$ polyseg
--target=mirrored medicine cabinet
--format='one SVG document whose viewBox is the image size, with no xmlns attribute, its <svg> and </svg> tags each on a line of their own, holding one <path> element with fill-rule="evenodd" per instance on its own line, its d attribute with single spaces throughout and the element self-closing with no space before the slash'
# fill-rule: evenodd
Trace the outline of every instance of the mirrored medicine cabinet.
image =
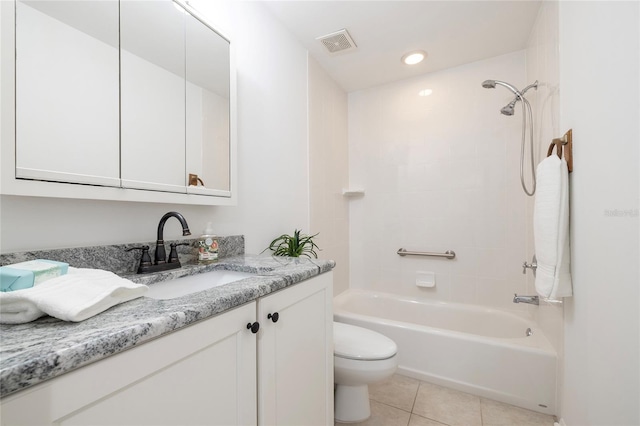
<svg viewBox="0 0 640 426">
<path fill-rule="evenodd" d="M 230 198 L 232 187 L 232 72 L 229 41 L 214 30 L 193 10 L 184 4 L 169 0 L 142 1 L 124 0 L 104 0 L 41 1 L 15 0 L 15 179 L 91 185 L 96 189 L 109 188 L 111 195 L 123 190 L 128 193 L 123 199 L 135 200 L 137 195 L 149 191 L 171 194 L 183 194 L 186 203 L 208 196 Z M 170 199 L 142 195 L 141 201 Z"/>
</svg>

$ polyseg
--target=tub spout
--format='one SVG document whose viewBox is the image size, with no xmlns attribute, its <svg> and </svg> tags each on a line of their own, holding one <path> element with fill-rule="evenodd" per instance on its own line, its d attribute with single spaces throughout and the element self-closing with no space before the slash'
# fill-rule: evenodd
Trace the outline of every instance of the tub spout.
<svg viewBox="0 0 640 426">
<path fill-rule="evenodd" d="M 513 303 L 524 303 L 536 305 L 539 305 L 539 296 L 520 296 L 516 294 L 514 294 Z"/>
</svg>

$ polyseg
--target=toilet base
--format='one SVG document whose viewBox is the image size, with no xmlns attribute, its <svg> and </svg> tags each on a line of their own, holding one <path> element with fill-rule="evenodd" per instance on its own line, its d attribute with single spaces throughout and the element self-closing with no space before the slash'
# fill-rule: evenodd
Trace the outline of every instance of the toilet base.
<svg viewBox="0 0 640 426">
<path fill-rule="evenodd" d="M 352 423 L 364 421 L 369 418 L 371 414 L 368 389 L 368 385 L 350 386 L 337 384 L 335 390 L 335 395 L 334 400 L 335 404 L 335 421 L 343 423 Z"/>
</svg>

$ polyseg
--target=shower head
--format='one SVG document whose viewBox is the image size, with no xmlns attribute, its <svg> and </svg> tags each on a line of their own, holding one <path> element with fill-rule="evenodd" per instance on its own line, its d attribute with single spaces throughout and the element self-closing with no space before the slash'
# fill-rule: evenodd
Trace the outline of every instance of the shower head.
<svg viewBox="0 0 640 426">
<path fill-rule="evenodd" d="M 525 92 L 532 88 L 537 90 L 538 84 L 537 80 L 532 84 L 528 86 L 521 92 L 513 86 L 505 82 L 497 80 L 486 80 L 482 82 L 482 88 L 495 88 L 497 84 L 503 86 L 509 90 L 515 95 L 515 99 L 501 109 L 502 114 L 508 116 L 514 115 L 515 104 L 520 100 L 522 103 L 522 113 L 523 111 L 522 124 L 521 155 L 520 158 L 520 177 L 523 190 L 528 196 L 532 196 L 535 192 L 536 188 L 536 180 L 534 163 L 533 156 L 534 158 L 533 121 L 531 106 L 524 96 Z M 526 136 L 526 132 L 527 122 L 529 125 L 530 145 L 531 173 L 533 186 L 531 190 L 528 189 L 524 179 L 524 164 Z"/>
<path fill-rule="evenodd" d="M 522 94 L 518 91 L 518 89 L 513 86 L 512 85 L 502 81 L 496 80 L 485 80 L 482 84 L 483 89 L 484 88 L 495 88 L 497 84 L 505 87 L 514 93 L 518 98 L 522 98 Z"/>
<path fill-rule="evenodd" d="M 482 83 L 482 87 L 485 88 L 495 88 L 496 84 L 497 83 L 493 80 L 486 80 Z"/>
<path fill-rule="evenodd" d="M 518 100 L 517 96 L 515 99 L 505 106 L 500 110 L 503 115 L 510 116 L 514 115 L 514 111 L 515 105 Z"/>
</svg>

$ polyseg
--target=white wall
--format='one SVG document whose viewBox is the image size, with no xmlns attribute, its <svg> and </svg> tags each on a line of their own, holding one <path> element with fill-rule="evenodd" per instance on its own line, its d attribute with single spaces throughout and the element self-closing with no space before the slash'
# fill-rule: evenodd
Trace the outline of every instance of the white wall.
<svg viewBox="0 0 640 426">
<path fill-rule="evenodd" d="M 522 88 L 525 84 L 525 51 L 514 53 L 349 94 L 349 157 L 350 185 L 365 188 L 365 196 L 350 203 L 350 228 L 351 286 L 412 296 L 525 310 L 524 306 L 512 304 L 513 294 L 526 292 L 526 281 L 521 272 L 521 265 L 526 255 L 526 198 L 520 186 L 519 171 L 521 112 L 512 117 L 501 116 L 499 109 L 514 98 L 505 88 L 483 89 L 480 84 L 487 79 L 500 79 Z M 416 257 L 400 257 L 395 253 L 400 247 L 420 251 L 456 251 L 456 260 Z M 436 273 L 436 288 L 429 289 L 415 287 L 417 271 L 432 271 Z M 421 89 L 433 89 L 432 96 L 417 96 Z"/>
<path fill-rule="evenodd" d="M 565 359 L 562 395 L 562 417 L 567 425 L 640 425 L 640 363 L 639 220 L 638 215 L 639 201 L 640 33 L 640 14 L 638 2 L 559 2 L 560 49 L 561 129 L 574 128 L 574 171 L 571 177 L 571 202 L 572 266 L 574 297 L 565 299 Z"/>
<path fill-rule="evenodd" d="M 336 260 L 336 266 L 334 270 L 334 296 L 349 288 L 349 199 L 342 195 L 342 189 L 349 186 L 347 124 L 347 95 L 320 66 L 311 56 L 309 62 L 309 162 L 310 184 L 310 233 L 318 233 L 317 242 L 322 249 L 318 256 L 322 258 Z"/>
<path fill-rule="evenodd" d="M 261 252 L 275 236 L 285 232 L 291 233 L 296 228 L 309 229 L 307 145 L 307 51 L 258 3 L 223 1 L 191 1 L 194 5 L 230 38 L 235 47 L 238 84 L 238 176 L 239 195 L 237 207 L 209 207 L 157 204 L 90 201 L 4 196 L 0 198 L 1 231 L 0 244 L 2 252 L 154 240 L 159 218 L 168 210 L 177 210 L 184 214 L 194 234 L 199 234 L 208 221 L 212 221 L 216 232 L 222 235 L 245 234 L 247 253 Z M 167 223 L 165 237 L 180 237 L 179 224 Z M 295 177 L 291 176 L 291 164 L 295 168 Z"/>
<path fill-rule="evenodd" d="M 527 92 L 526 96 L 533 107 L 534 136 L 536 152 L 535 165 L 546 157 L 547 150 L 551 140 L 564 134 L 567 129 L 560 129 L 559 45 L 558 1 L 544 1 L 541 6 L 530 36 L 526 53 L 527 65 L 527 82 L 532 83 L 538 79 L 538 89 Z M 529 309 L 537 321 L 544 333 L 558 353 L 558 368 L 563 366 L 563 304 L 550 304 L 541 299 L 539 307 L 531 306 Z M 531 259 L 535 251 L 533 240 L 533 209 L 535 197 L 529 197 L 527 205 L 528 252 L 527 259 Z M 536 294 L 533 274 L 527 273 L 527 294 Z M 557 378 L 561 379 L 563 374 L 559 373 Z M 558 389 L 562 386 L 560 381 Z"/>
</svg>

